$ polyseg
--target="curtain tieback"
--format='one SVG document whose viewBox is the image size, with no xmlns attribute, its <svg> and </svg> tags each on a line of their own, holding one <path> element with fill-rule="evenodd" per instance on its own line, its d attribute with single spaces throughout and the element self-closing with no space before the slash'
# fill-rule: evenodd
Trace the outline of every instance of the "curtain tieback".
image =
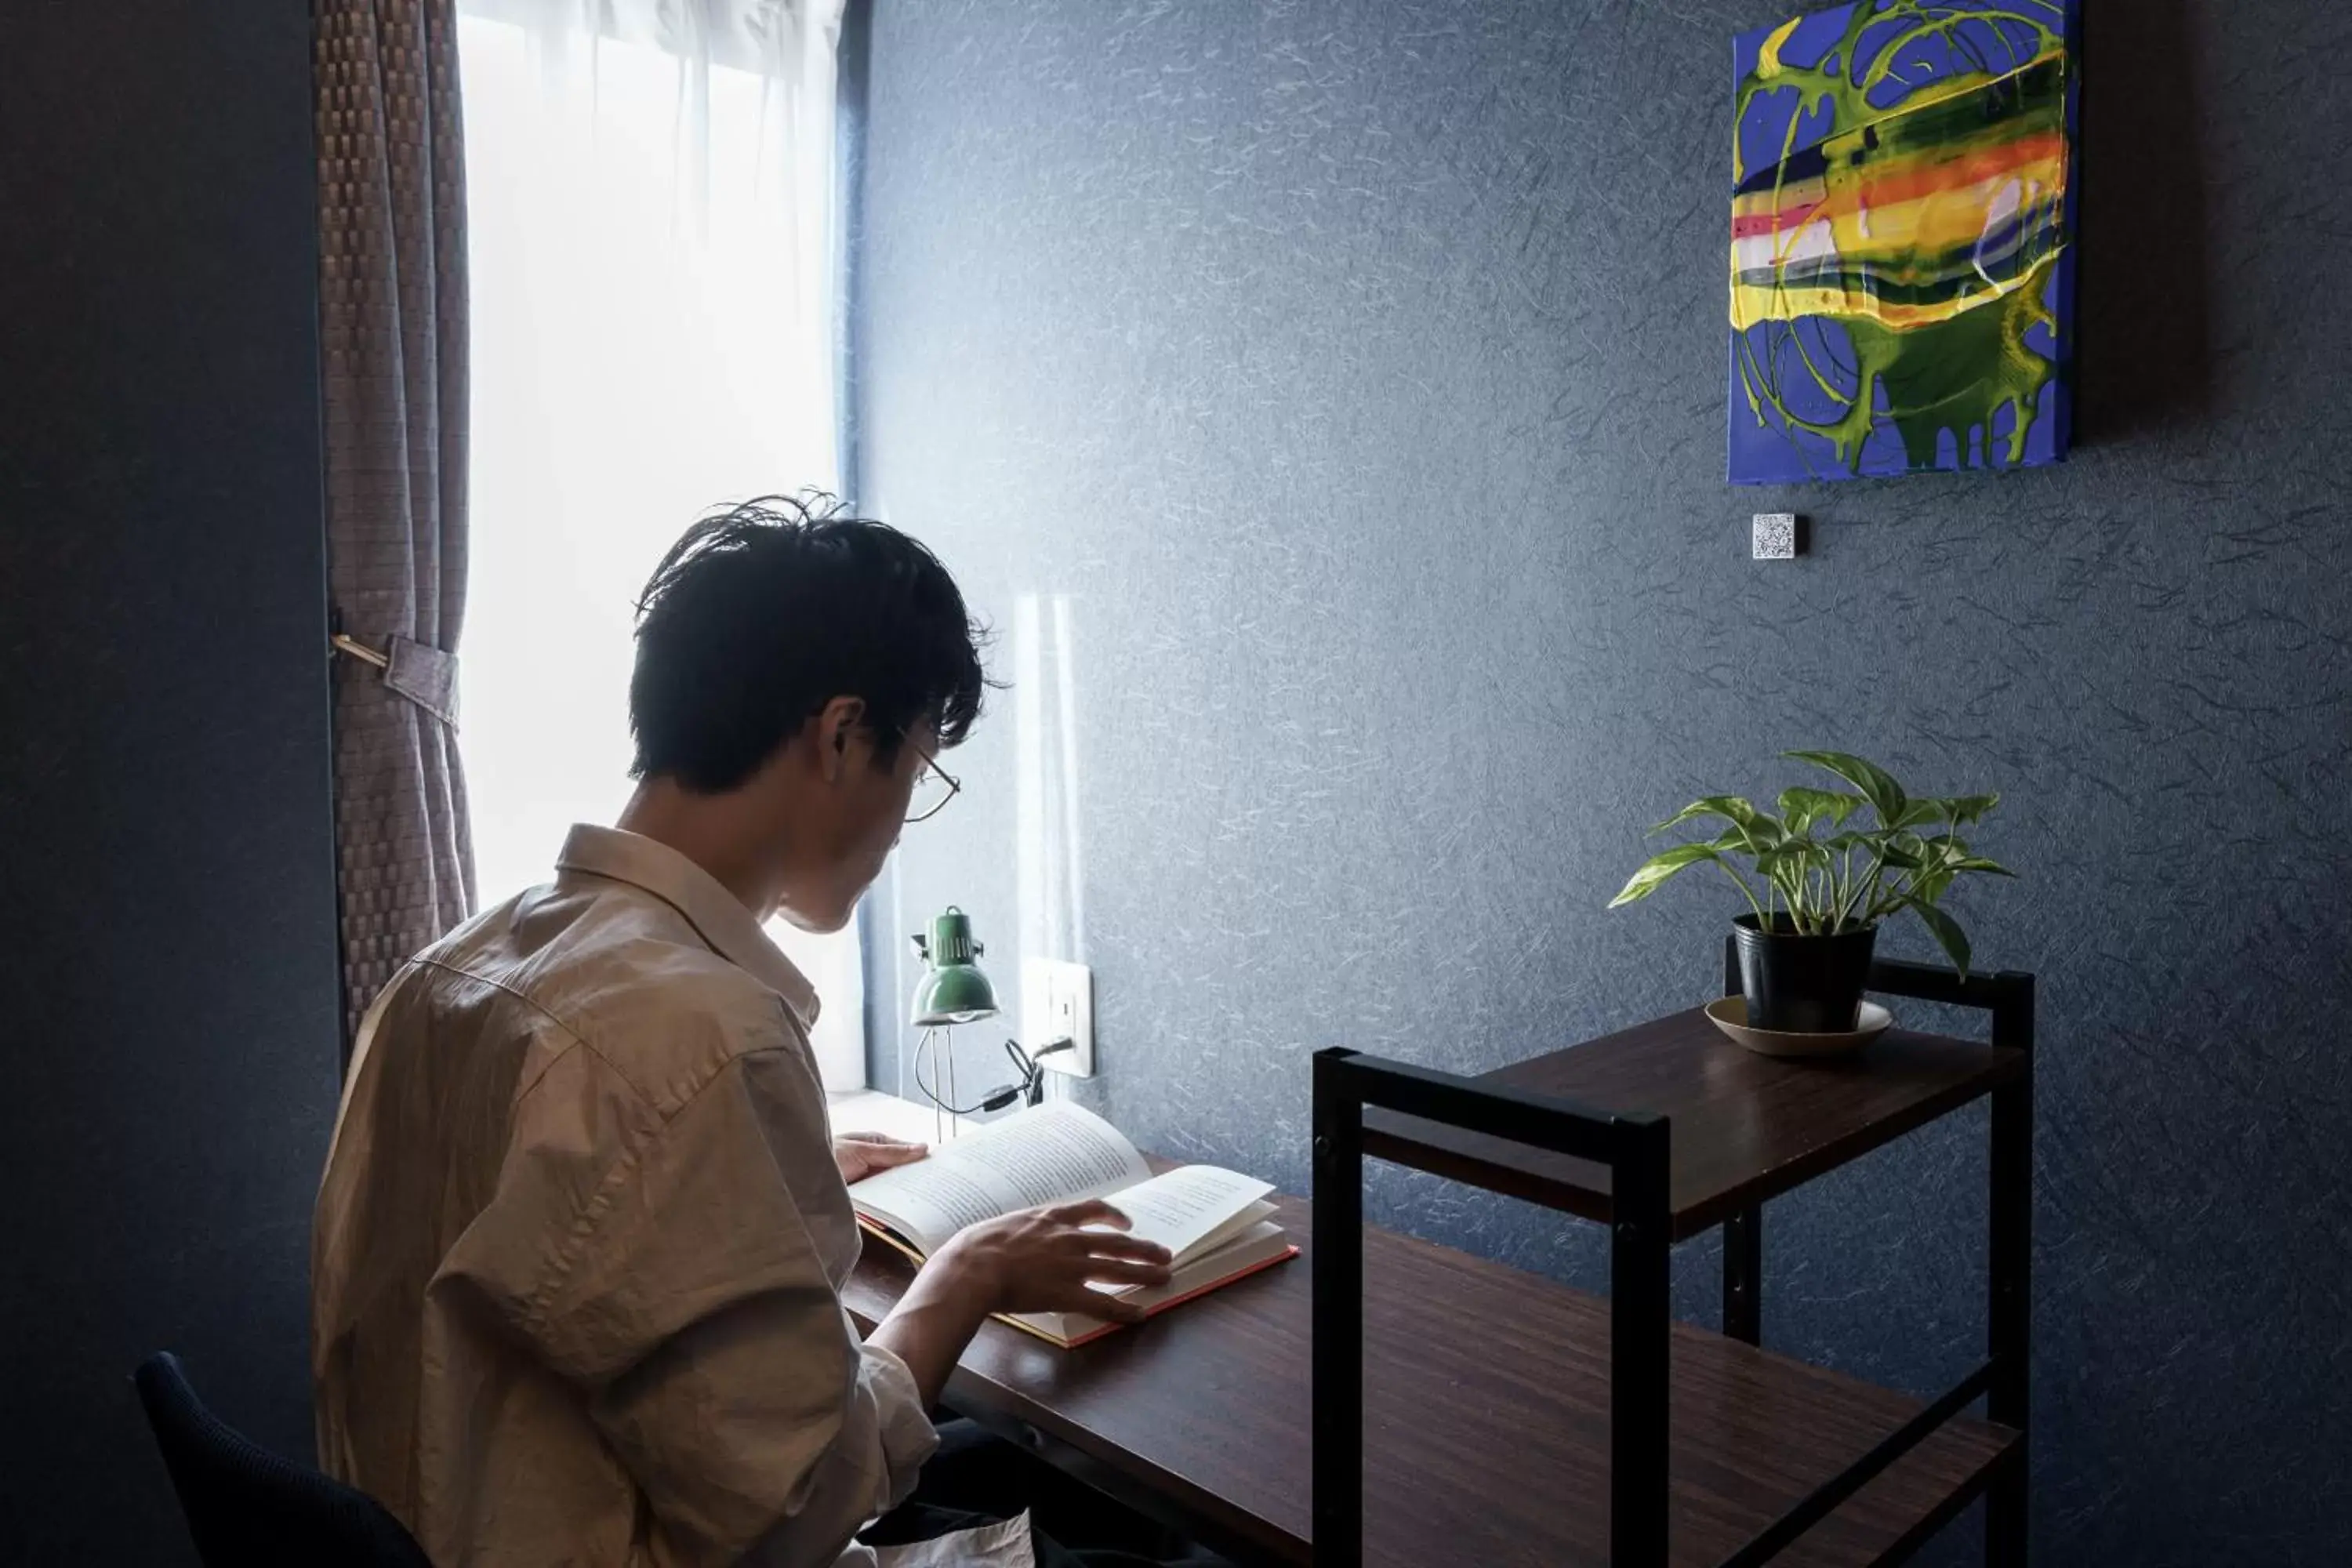
<svg viewBox="0 0 2352 1568">
<path fill-rule="evenodd" d="M 331 647 L 379 670 L 383 683 L 452 729 L 457 725 L 456 701 L 457 656 L 395 634 L 386 639 L 386 651 L 381 651 L 340 632 L 330 638 Z"/>
</svg>

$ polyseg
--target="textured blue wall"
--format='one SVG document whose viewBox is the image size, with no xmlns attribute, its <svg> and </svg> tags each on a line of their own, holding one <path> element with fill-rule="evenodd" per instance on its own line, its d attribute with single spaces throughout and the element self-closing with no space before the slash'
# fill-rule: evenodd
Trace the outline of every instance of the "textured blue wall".
<svg viewBox="0 0 2352 1568">
<path fill-rule="evenodd" d="M 1863 750 L 1927 791 L 2000 790 L 2010 803 L 1981 841 L 2025 878 L 1964 897 L 1983 960 L 2042 976 L 2035 1463 L 2043 1561 L 2130 1565 L 2339 1563 L 2352 1536 L 2343 1311 L 2352 1240 L 2339 1175 L 2352 1099 L 2337 1022 L 2352 1001 L 2341 914 L 2352 858 L 2338 837 L 2352 623 L 2341 374 L 2352 337 L 2345 289 L 2352 16 L 2318 0 L 2149 0 L 2090 7 L 2079 451 L 2054 471 L 1755 492 L 1722 485 L 1728 38 L 1783 13 L 1771 0 L 1269 4 L 884 0 L 874 21 L 858 320 L 864 500 L 933 541 L 1006 634 L 998 668 L 1013 672 L 1018 595 L 1070 595 L 1070 873 L 1055 943 L 1096 968 L 1103 1073 L 1086 1094 L 1148 1143 L 1305 1185 L 1308 1051 L 1338 1042 L 1472 1069 L 1633 1022 L 1709 994 L 1725 900 L 1696 888 L 1604 915 L 1648 823 L 1697 792 L 1787 783 L 1765 759 L 1790 745 Z M 1921 1391 L 1962 1370 L 1980 1345 L 1981 1115 L 1917 1136 L 1769 1211 L 1768 1343 Z M 913 831 L 875 918 L 894 937 L 952 897 L 1010 958 L 1024 913 L 1015 870 L 1023 731 L 1011 698 L 962 754 L 957 815 Z M 1599 1238 L 1538 1213 L 1400 1181 L 1378 1194 L 1398 1222 L 1596 1284 Z M 1746 561 L 1747 513 L 1781 507 L 1812 516 L 1814 555 L 1791 566 Z M 1682 1258 L 1685 1300 L 1704 1313 L 1712 1247 Z"/>
</svg>

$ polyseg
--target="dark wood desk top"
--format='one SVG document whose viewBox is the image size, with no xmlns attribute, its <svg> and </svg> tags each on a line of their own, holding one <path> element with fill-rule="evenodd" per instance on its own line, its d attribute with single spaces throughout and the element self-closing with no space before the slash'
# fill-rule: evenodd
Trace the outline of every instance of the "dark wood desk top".
<svg viewBox="0 0 2352 1568">
<path fill-rule="evenodd" d="M 1469 1256 L 1374 1229 L 1366 1234 L 1368 1561 L 1395 1568 L 1435 1568 L 1459 1563 L 1600 1568 L 1608 1560 L 1608 1303 Z M 1310 1270 L 1304 1257 L 1071 1352 L 992 1322 L 965 1353 L 947 1396 L 958 1409 L 1017 1419 L 1272 1563 L 1308 1562 Z M 1672 1562 L 1709 1567 L 1918 1410 L 1920 1402 L 1679 1325 L 1672 1343 Z M 1796 1568 L 1850 1568 L 1911 1549 L 1972 1500 L 2014 1437 L 2005 1429 L 1965 1416 L 1940 1429 L 1775 1561 Z M 868 1326 L 893 1305 L 909 1276 L 903 1259 L 870 1247 L 845 1296 L 853 1313 Z M 1307 1205 L 1285 1197 L 1280 1219 L 1304 1248 L 1311 1246 Z"/>
<path fill-rule="evenodd" d="M 2010 1081 L 2025 1068 L 2023 1052 L 1895 1028 L 1854 1056 L 1799 1061 L 1765 1058 L 1738 1047 L 1696 1009 L 1484 1074 L 1481 1080 L 1614 1111 L 1649 1111 L 1672 1119 L 1672 1204 L 1675 1240 L 1696 1235 L 1750 1205 L 1793 1188 Z M 1411 1152 L 1410 1162 L 1597 1221 L 1609 1220 L 1611 1184 L 1605 1166 L 1381 1110 L 1364 1115 L 1366 1153 L 1391 1159 Z"/>
</svg>

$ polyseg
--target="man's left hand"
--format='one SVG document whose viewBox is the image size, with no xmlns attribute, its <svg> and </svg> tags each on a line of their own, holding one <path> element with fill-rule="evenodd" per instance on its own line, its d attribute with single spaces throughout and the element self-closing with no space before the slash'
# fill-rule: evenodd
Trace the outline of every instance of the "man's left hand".
<svg viewBox="0 0 2352 1568">
<path fill-rule="evenodd" d="M 922 1159 L 929 1153 L 927 1144 L 901 1141 L 878 1132 L 862 1131 L 835 1135 L 832 1144 L 834 1158 L 845 1184 L 854 1184 L 866 1176 Z"/>
</svg>

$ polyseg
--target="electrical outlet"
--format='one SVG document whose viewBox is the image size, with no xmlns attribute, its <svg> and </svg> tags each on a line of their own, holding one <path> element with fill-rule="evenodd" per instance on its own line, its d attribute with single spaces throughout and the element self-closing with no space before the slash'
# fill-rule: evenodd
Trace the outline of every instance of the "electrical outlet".
<svg viewBox="0 0 2352 1568">
<path fill-rule="evenodd" d="M 1754 560 L 1794 560 L 1801 552 L 1800 521 L 1794 513 L 1753 514 L 1751 523 L 1751 553 Z"/>
<path fill-rule="evenodd" d="M 1095 1073 L 1092 1026 L 1092 973 L 1086 965 L 1056 961 L 1034 959 L 1024 962 L 1023 980 L 1024 1022 L 1022 1044 L 1033 1050 L 1059 1038 L 1070 1038 L 1076 1048 L 1039 1058 L 1040 1068 L 1078 1077 L 1092 1077 Z"/>
</svg>

